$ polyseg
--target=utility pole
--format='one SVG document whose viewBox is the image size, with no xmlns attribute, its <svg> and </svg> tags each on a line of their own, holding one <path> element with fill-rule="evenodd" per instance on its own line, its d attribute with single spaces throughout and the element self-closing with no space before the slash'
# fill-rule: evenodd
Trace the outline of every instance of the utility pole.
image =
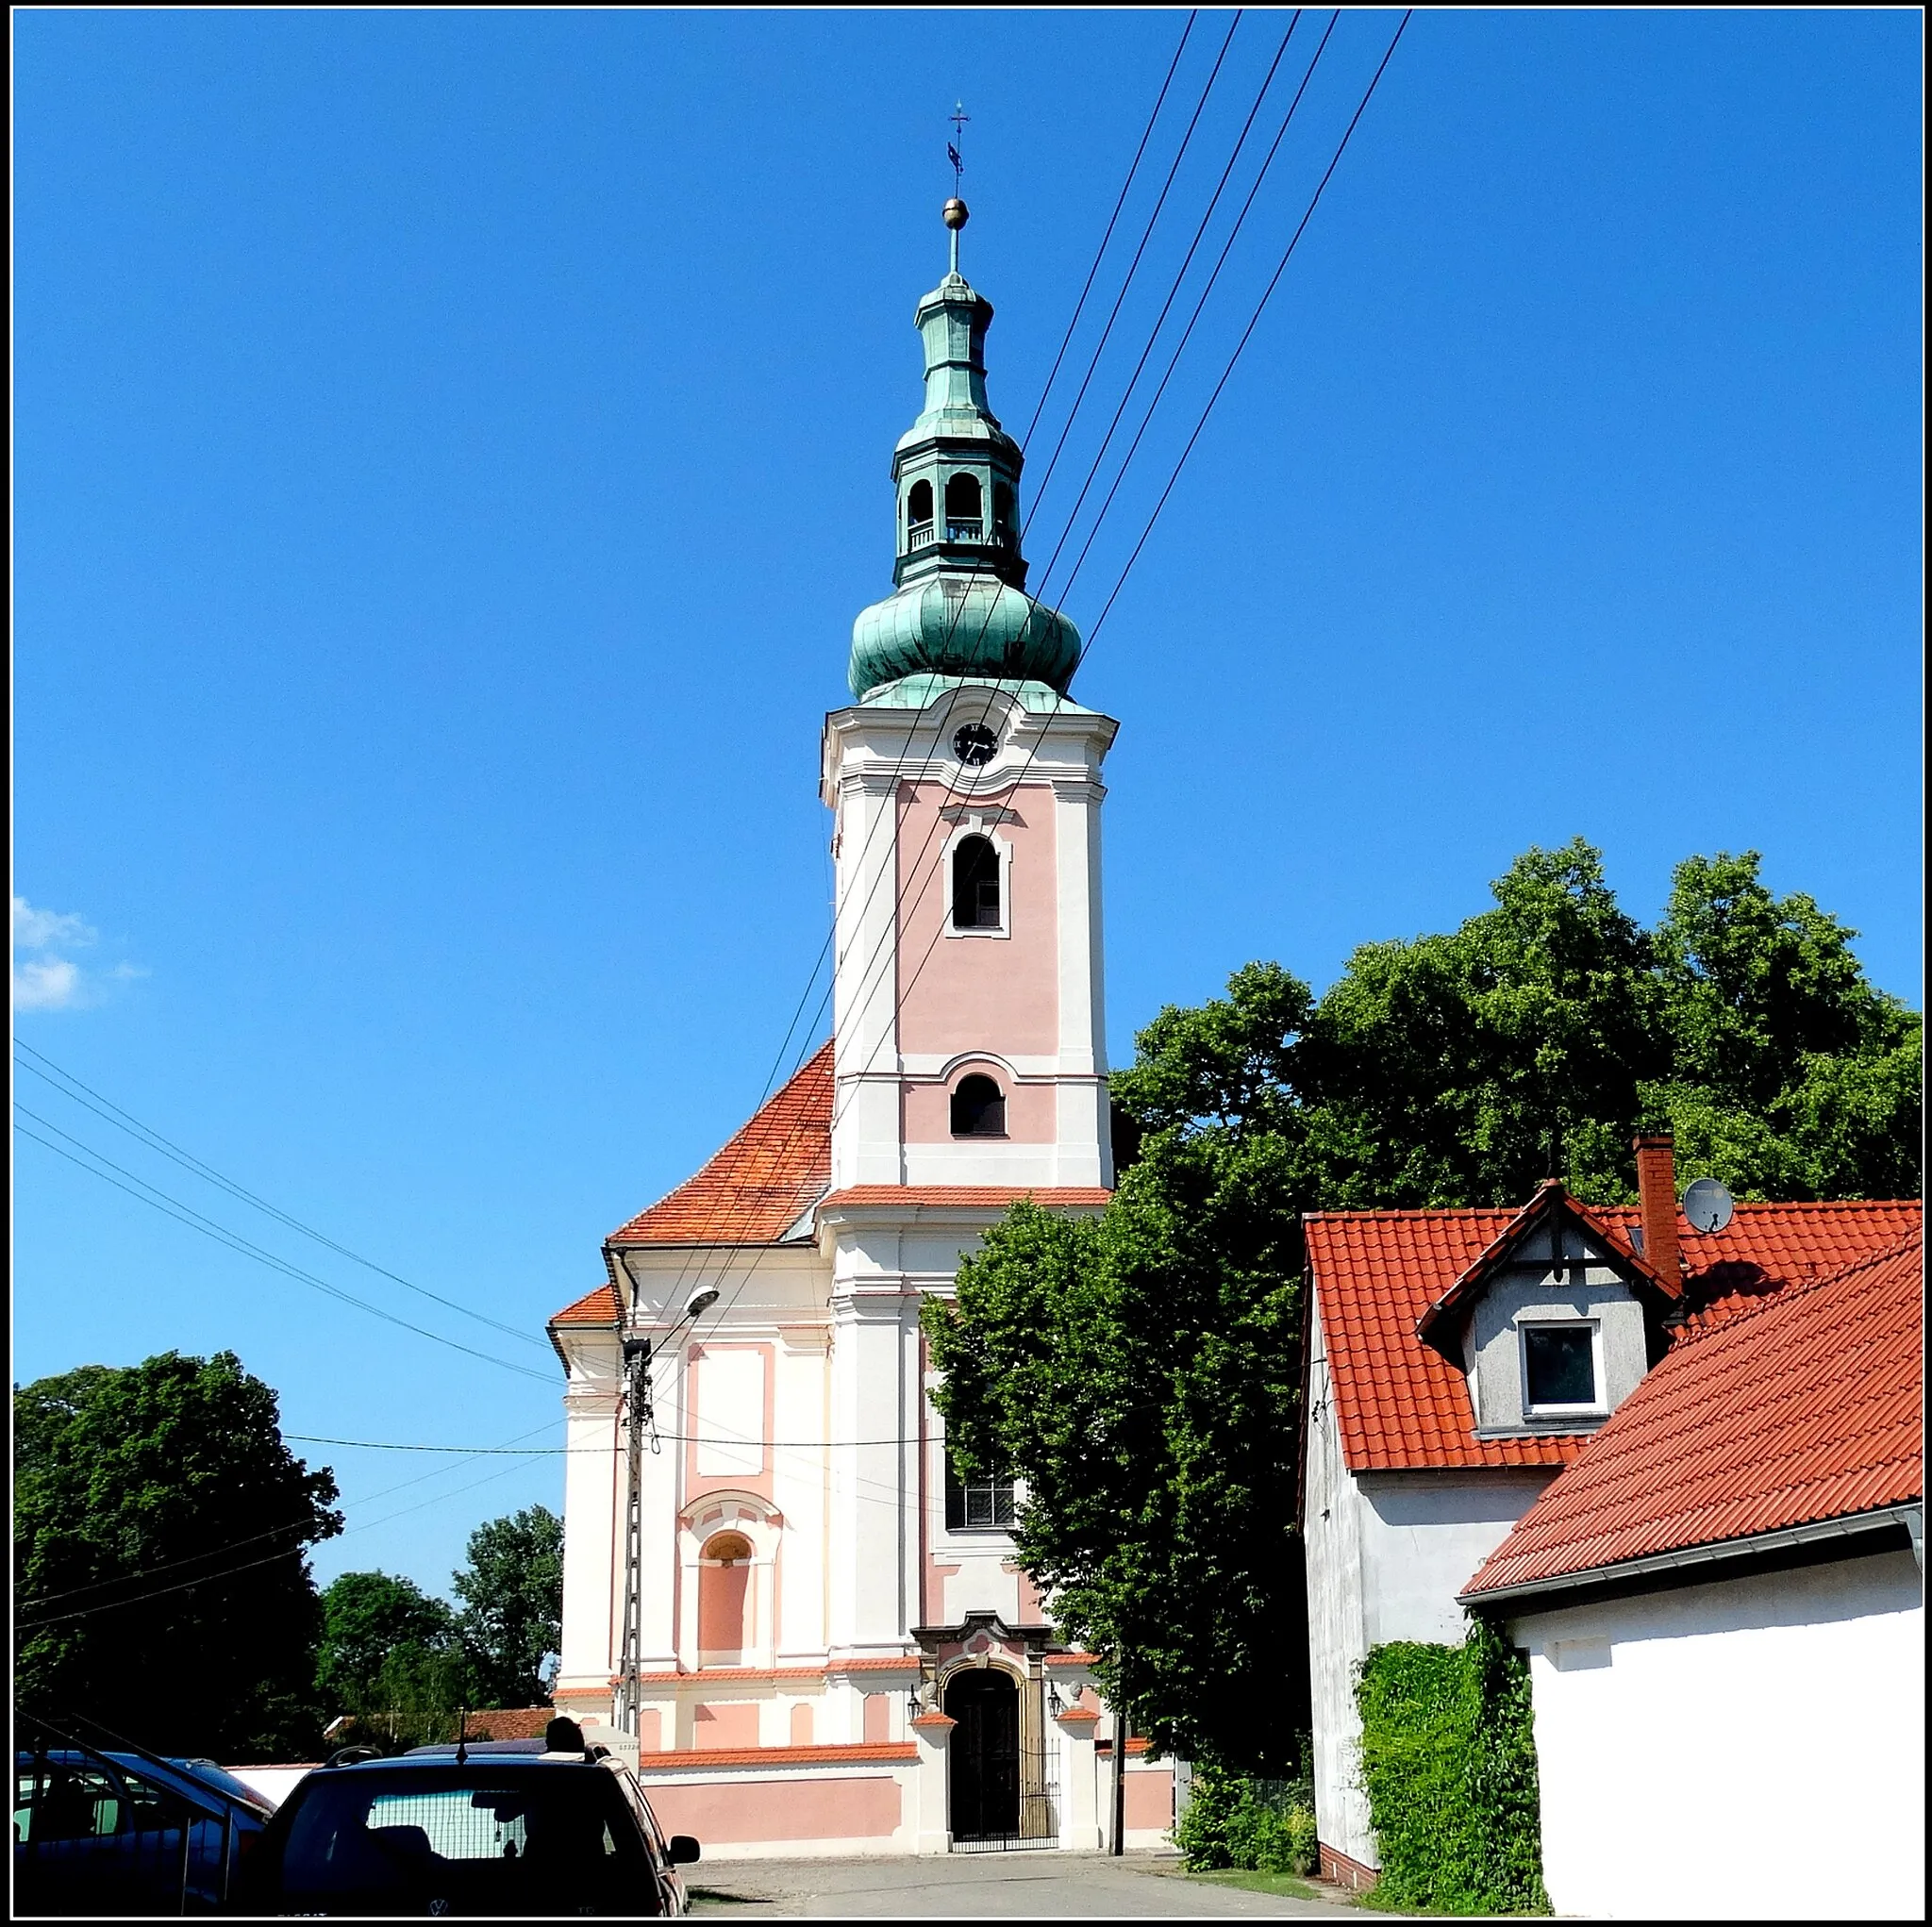
<svg viewBox="0 0 1932 1927">
<path fill-rule="evenodd" d="M 1114 1729 L 1112 1748 L 1112 1785 L 1111 1788 L 1112 1820 L 1109 1852 L 1114 1855 L 1123 1855 L 1124 1851 L 1124 1783 L 1126 1750 L 1130 1723 L 1123 1682 L 1122 1697 L 1114 1710 Z"/>
<path fill-rule="evenodd" d="M 626 1438 L 627 1479 L 625 1535 L 625 1582 L 620 1690 L 620 1730 L 634 1736 L 639 1731 L 640 1674 L 641 1648 L 641 1499 L 643 1449 L 652 1425 L 650 1376 L 652 1347 L 648 1338 L 625 1338 L 623 1349 L 625 1382 L 623 1400 Z"/>
</svg>

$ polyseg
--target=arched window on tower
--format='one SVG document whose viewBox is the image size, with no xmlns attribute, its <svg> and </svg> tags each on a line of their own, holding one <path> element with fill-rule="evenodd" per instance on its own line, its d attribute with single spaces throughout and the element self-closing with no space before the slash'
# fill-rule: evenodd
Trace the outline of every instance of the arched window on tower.
<svg viewBox="0 0 1932 1927">
<path fill-rule="evenodd" d="M 991 839 L 983 836 L 973 835 L 962 838 L 954 849 L 952 922 L 955 929 L 1000 928 L 1002 923 L 1000 855 Z"/>
<path fill-rule="evenodd" d="M 944 504 L 948 541 L 976 542 L 981 540 L 983 532 L 981 486 L 977 478 L 967 472 L 953 474 L 945 484 Z"/>
<path fill-rule="evenodd" d="M 1010 484 L 1001 481 L 994 484 L 993 538 L 998 543 L 1009 545 L 1016 540 L 1014 490 Z"/>
<path fill-rule="evenodd" d="M 698 1578 L 699 1665 L 738 1666 L 752 1642 L 750 1579 L 754 1548 L 742 1534 L 728 1531 L 714 1535 L 702 1548 Z"/>
<path fill-rule="evenodd" d="M 974 1072 L 961 1080 L 951 1098 L 951 1130 L 954 1137 L 1002 1137 L 1006 1135 L 1005 1096 L 997 1083 L 990 1076 Z"/>
<path fill-rule="evenodd" d="M 913 484 L 907 497 L 907 547 L 910 549 L 922 547 L 933 540 L 934 497 L 931 482 L 922 479 Z"/>
</svg>

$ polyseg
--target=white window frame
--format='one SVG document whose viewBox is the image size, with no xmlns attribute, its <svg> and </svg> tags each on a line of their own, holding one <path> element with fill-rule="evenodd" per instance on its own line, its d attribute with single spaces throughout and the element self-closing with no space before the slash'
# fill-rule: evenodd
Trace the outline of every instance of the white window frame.
<svg viewBox="0 0 1932 1927">
<path fill-rule="evenodd" d="M 958 823 L 943 847 L 941 870 L 943 889 L 941 911 L 942 932 L 946 938 L 964 939 L 1009 939 L 1011 933 L 1011 885 L 1012 845 L 994 829 L 995 817 L 990 812 L 985 817 L 974 815 Z M 959 844 L 968 837 L 981 837 L 992 845 L 999 862 L 1000 922 L 996 925 L 956 926 L 953 917 L 954 892 L 954 857 Z"/>
<path fill-rule="evenodd" d="M 1521 1410 L 1525 1420 L 1607 1417 L 1607 1413 L 1602 1321 L 1599 1318 L 1529 1316 L 1517 1320 Z M 1592 1369 L 1595 1396 L 1591 1402 L 1556 1404 L 1531 1403 L 1526 1337 L 1531 1330 L 1573 1330 L 1585 1329 L 1591 1334 Z"/>
</svg>

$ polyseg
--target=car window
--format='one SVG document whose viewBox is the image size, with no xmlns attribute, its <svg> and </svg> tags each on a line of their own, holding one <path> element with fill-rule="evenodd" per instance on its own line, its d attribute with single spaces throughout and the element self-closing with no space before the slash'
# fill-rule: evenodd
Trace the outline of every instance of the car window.
<svg viewBox="0 0 1932 1927">
<path fill-rule="evenodd" d="M 16 1840 L 37 1842 L 110 1836 L 123 1830 L 127 1819 L 119 1783 L 105 1770 L 87 1765 L 47 1760 L 17 1770 L 15 1817 Z"/>
<path fill-rule="evenodd" d="M 603 1773 L 565 1769 L 503 1773 L 425 1764 L 420 1770 L 358 1772 L 354 1767 L 310 1777 L 291 1799 L 298 1802 L 278 1855 L 282 1901 L 301 1910 L 304 1898 L 425 1890 L 428 1897 L 488 1912 L 492 1895 L 517 1912 L 522 1892 L 569 1892 L 575 1883 L 587 1897 L 631 1889 L 649 1866 L 638 1825 Z"/>
<path fill-rule="evenodd" d="M 122 1816 L 122 1829 L 139 1832 L 153 1832 L 179 1827 L 190 1815 L 187 1803 L 174 1790 L 123 1768 L 121 1776 L 126 1788 L 127 1803 Z"/>
</svg>

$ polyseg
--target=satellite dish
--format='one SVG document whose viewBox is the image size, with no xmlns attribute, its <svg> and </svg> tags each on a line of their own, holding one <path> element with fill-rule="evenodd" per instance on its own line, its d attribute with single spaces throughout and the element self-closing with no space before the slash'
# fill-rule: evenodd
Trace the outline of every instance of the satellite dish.
<svg viewBox="0 0 1932 1927">
<path fill-rule="evenodd" d="M 1707 1177 L 1694 1180 L 1686 1189 L 1681 1206 L 1691 1228 L 1702 1235 L 1720 1232 L 1732 1221 L 1734 1202 L 1728 1189 L 1716 1180 Z"/>
</svg>

